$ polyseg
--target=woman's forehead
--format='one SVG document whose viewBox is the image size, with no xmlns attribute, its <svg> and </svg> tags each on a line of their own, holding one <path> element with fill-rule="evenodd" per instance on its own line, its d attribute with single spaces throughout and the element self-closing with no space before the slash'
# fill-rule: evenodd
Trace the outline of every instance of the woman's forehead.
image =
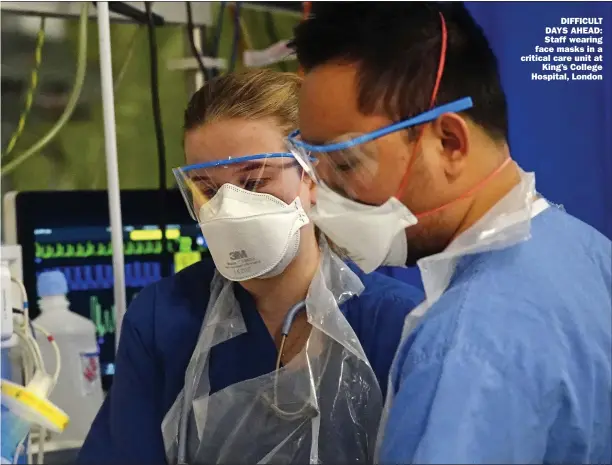
<svg viewBox="0 0 612 465">
<path fill-rule="evenodd" d="M 185 151 L 187 160 L 189 164 L 234 158 L 256 154 L 280 152 L 286 150 L 283 133 L 278 125 L 272 120 L 251 121 L 241 120 L 223 120 L 212 123 L 208 123 L 201 127 L 187 132 L 185 136 Z"/>
</svg>

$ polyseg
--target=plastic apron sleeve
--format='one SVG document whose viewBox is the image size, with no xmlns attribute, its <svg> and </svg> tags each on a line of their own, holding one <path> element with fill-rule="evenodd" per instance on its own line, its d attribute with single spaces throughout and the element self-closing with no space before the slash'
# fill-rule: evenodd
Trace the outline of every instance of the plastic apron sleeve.
<svg viewBox="0 0 612 465">
<path fill-rule="evenodd" d="M 363 285 L 357 276 L 323 243 L 321 265 L 310 286 L 306 300 L 306 312 L 312 330 L 305 347 L 298 356 L 280 370 L 230 386 L 211 395 L 208 374 L 208 359 L 211 347 L 247 331 L 232 289 L 233 284 L 217 275 L 212 284 L 211 297 L 197 346 L 186 373 L 185 387 L 164 419 L 162 429 L 169 463 L 176 463 L 179 441 L 187 441 L 187 464 L 235 463 L 331 463 L 336 464 L 369 463 L 373 462 L 376 437 L 382 409 L 382 395 L 373 371 L 354 332 L 340 311 L 339 306 L 343 301 L 361 293 Z M 188 416 L 187 434 L 181 437 L 180 422 L 185 412 Z M 189 405 L 190 411 L 184 412 L 183 405 Z"/>
<path fill-rule="evenodd" d="M 418 264 L 426 294 L 426 300 L 408 314 L 405 320 L 400 344 L 400 348 L 414 330 L 421 322 L 427 312 L 439 299 L 449 286 L 459 260 L 466 255 L 482 253 L 506 248 L 530 239 L 531 219 L 549 207 L 549 203 L 543 198 L 539 198 L 535 188 L 535 174 L 521 171 L 521 181 L 474 225 L 460 235 L 442 252 L 419 260 Z M 394 398 L 394 387 L 396 379 L 400 376 L 396 353 L 389 375 L 389 386 L 378 435 L 376 450 L 377 459 L 384 437 L 387 420 Z"/>
</svg>

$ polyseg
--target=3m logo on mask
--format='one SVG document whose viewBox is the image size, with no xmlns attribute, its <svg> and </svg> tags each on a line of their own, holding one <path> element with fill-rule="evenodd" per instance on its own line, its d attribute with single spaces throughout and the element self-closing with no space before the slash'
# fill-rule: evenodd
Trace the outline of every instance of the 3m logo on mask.
<svg viewBox="0 0 612 465">
<path fill-rule="evenodd" d="M 229 253 L 229 257 L 231 261 L 236 261 L 241 259 L 245 259 L 249 258 L 245 250 L 236 250 L 238 251 L 233 251 Z"/>
</svg>

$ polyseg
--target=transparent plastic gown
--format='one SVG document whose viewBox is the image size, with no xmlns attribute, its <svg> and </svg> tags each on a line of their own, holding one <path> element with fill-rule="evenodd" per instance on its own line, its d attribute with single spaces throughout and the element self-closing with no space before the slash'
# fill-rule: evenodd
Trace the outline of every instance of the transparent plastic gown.
<svg viewBox="0 0 612 465">
<path fill-rule="evenodd" d="M 305 347 L 291 362 L 278 371 L 235 384 L 211 395 L 208 373 L 209 354 L 212 347 L 246 332 L 246 328 L 239 305 L 233 294 L 233 284 L 217 274 L 211 284 L 211 296 L 197 344 L 186 372 L 185 386 L 163 421 L 162 428 L 168 462 L 177 464 L 181 441 L 186 447 L 185 461 L 189 464 L 234 464 L 245 463 L 304 464 L 308 463 L 337 464 L 372 463 L 382 407 L 382 395 L 374 373 L 354 332 L 340 311 L 339 305 L 346 300 L 361 293 L 363 286 L 359 279 L 326 245 L 322 245 L 321 265 L 310 286 L 306 300 L 306 312 L 312 330 Z"/>
</svg>

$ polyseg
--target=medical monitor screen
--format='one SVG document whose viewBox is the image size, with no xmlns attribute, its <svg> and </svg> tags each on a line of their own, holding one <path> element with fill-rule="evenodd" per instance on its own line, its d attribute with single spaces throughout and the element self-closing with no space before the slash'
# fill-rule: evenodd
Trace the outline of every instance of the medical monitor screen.
<svg viewBox="0 0 612 465">
<path fill-rule="evenodd" d="M 113 299 L 113 283 L 112 252 L 109 227 L 78 227 L 60 228 L 39 228 L 34 231 L 35 241 L 35 272 L 37 277 L 42 271 L 57 270 L 62 271 L 67 280 L 69 292 L 68 297 L 73 311 L 94 321 L 100 353 L 100 361 L 103 383 L 107 387 L 114 372 L 115 326 Z M 195 224 L 182 225 L 168 225 L 166 231 L 168 256 L 162 258 L 161 230 L 155 225 L 124 225 L 124 251 L 126 296 L 128 305 L 142 288 L 161 279 L 163 265 L 172 274 L 200 260 L 207 247 Z"/>
<path fill-rule="evenodd" d="M 69 289 L 68 298 L 71 310 L 93 321 L 99 346 L 103 389 L 109 390 L 114 372 L 115 332 L 113 285 L 112 252 L 106 192 L 87 191 L 78 201 L 78 193 L 57 192 L 41 193 L 19 193 L 16 200 L 18 241 L 23 249 L 24 282 L 29 296 L 31 317 L 35 318 L 39 313 L 37 302 L 36 280 L 41 271 L 60 270 L 66 277 Z M 122 196 L 124 255 L 127 305 L 131 302 L 141 289 L 198 261 L 209 253 L 198 225 L 189 217 L 179 192 L 173 191 L 169 194 L 166 228 L 166 251 L 162 250 L 162 234 L 158 221 L 156 206 L 157 191 L 126 191 Z M 89 203 L 82 202 L 84 196 Z"/>
</svg>

